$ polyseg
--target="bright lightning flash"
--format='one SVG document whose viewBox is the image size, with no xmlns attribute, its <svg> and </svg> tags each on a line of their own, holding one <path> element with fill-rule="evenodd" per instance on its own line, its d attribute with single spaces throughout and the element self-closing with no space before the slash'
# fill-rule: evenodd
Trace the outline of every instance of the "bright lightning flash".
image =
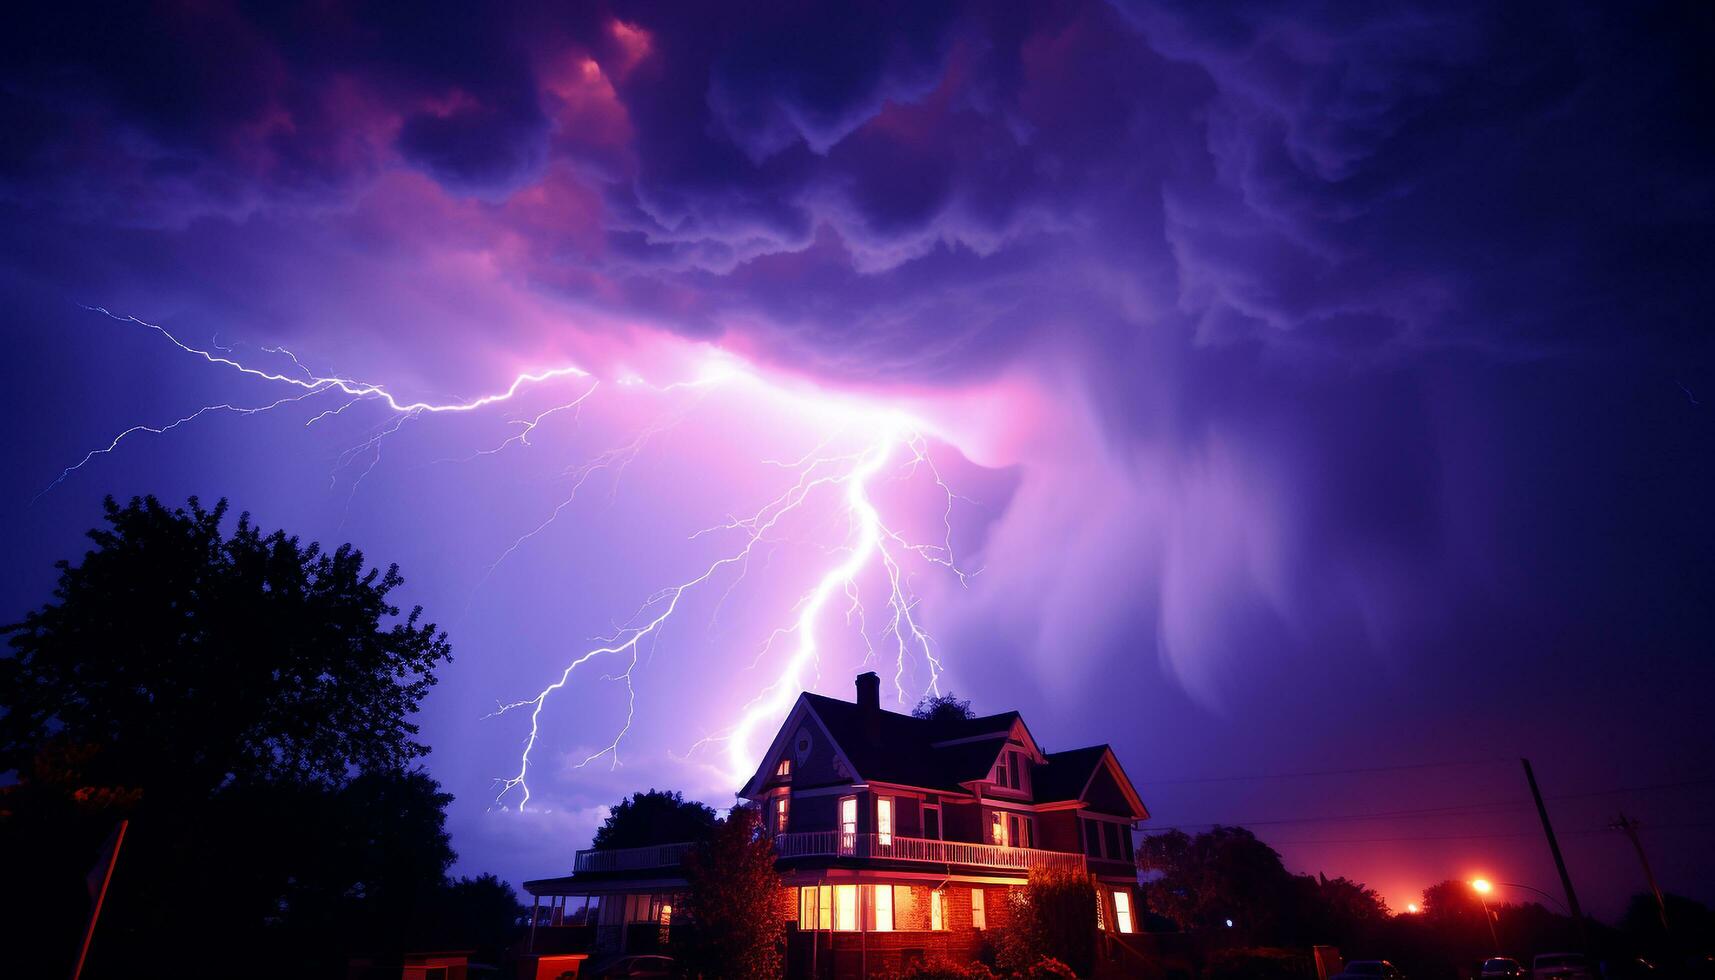
<svg viewBox="0 0 1715 980">
<path fill-rule="evenodd" d="M 952 544 L 955 495 L 931 458 L 924 425 L 902 413 L 773 385 L 729 357 L 710 358 L 694 380 L 657 386 L 630 375 L 617 379 L 614 390 L 640 389 L 659 394 L 685 389 L 754 387 L 765 397 L 784 400 L 782 410 L 825 423 L 829 433 L 815 449 L 791 462 L 774 464 L 789 475 L 784 489 L 745 517 L 734 517 L 691 536 L 729 541 L 715 559 L 646 599 L 622 629 L 573 654 L 558 676 L 533 696 L 501 705 L 489 717 L 525 712 L 530 720 L 515 774 L 498 780 L 494 806 L 522 811 L 530 804 L 529 774 L 549 701 L 583 669 L 606 663 L 605 679 L 624 683 L 626 718 L 606 743 L 576 764 L 580 769 L 605 757 L 615 768 L 636 713 L 636 670 L 691 594 L 726 581 L 726 596 L 742 582 L 753 558 L 783 537 L 787 521 L 813 505 L 833 508 L 844 530 L 826 551 L 832 564 L 815 575 L 790 606 L 790 620 L 768 634 L 755 658 L 758 665 L 784 640 L 791 646 L 772 679 L 741 707 L 732 725 L 691 745 L 693 751 L 724 743 L 727 778 L 746 776 L 758 757 L 754 739 L 785 714 L 812 672 L 819 678 L 820 656 L 829 629 L 851 628 L 862 638 L 868 662 L 882 659 L 868 624 L 883 623 L 880 638 L 892 663 L 895 694 L 908 704 L 907 678 L 927 677 L 912 689 L 938 694 L 943 666 L 909 583 L 912 564 L 946 572 L 964 584 L 970 575 L 956 561 Z M 382 442 L 407 422 L 428 415 L 496 409 L 527 391 L 573 381 L 581 388 L 572 396 L 528 417 L 509 420 L 518 430 L 498 444 L 461 458 L 465 461 L 531 445 L 530 436 L 556 415 L 574 418 L 601 383 L 586 370 L 569 365 L 519 373 L 499 391 L 456 401 L 436 402 L 398 398 L 386 386 L 336 375 L 316 375 L 291 350 L 259 348 L 290 363 L 290 372 L 247 366 L 227 347 L 198 348 L 155 324 L 91 307 L 92 311 L 154 331 L 180 351 L 216 366 L 287 390 L 285 396 L 250 407 L 225 403 L 203 406 L 168 424 L 131 426 L 63 471 L 43 493 L 137 434 L 160 435 L 218 411 L 252 416 L 336 392 L 342 403 L 321 409 L 304 424 L 313 425 L 363 403 L 385 410 L 364 441 L 340 456 L 333 472 L 366 459 L 349 492 L 378 464 Z M 944 535 L 937 543 L 914 542 L 884 518 L 872 492 L 882 480 L 909 479 L 926 470 L 937 492 Z M 681 420 L 695 405 L 649 427 L 628 443 L 567 468 L 568 492 L 545 519 L 502 551 L 490 571 L 554 522 L 595 472 L 611 469 L 616 477 L 656 435 Z M 868 613 L 858 586 L 867 575 L 887 583 L 880 618 Z M 843 617 L 831 606 L 843 599 Z"/>
</svg>

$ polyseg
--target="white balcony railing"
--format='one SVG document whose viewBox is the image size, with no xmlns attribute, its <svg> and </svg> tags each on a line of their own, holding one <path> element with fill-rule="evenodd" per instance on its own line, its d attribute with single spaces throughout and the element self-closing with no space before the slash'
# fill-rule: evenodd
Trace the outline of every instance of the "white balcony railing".
<svg viewBox="0 0 1715 980">
<path fill-rule="evenodd" d="M 1033 869 L 1085 869 L 1085 856 L 1077 853 L 877 834 L 850 834 L 833 831 L 780 834 L 773 839 L 779 858 L 840 857 L 982 867 L 1026 872 Z M 575 873 L 596 873 L 654 869 L 678 866 L 693 843 L 686 842 L 627 849 L 577 851 L 574 863 Z"/>
<path fill-rule="evenodd" d="M 1053 851 L 964 842 L 904 837 L 898 835 L 858 834 L 826 831 L 782 834 L 775 838 L 776 851 L 782 859 L 818 856 L 828 856 L 972 866 L 1022 871 L 1034 869 L 1085 869 L 1085 858 L 1081 853 Z"/>
<path fill-rule="evenodd" d="M 635 848 L 603 850 L 581 850 L 576 853 L 574 863 L 574 873 L 612 872 L 673 867 L 679 865 L 685 853 L 696 844 L 688 842 Z"/>
</svg>

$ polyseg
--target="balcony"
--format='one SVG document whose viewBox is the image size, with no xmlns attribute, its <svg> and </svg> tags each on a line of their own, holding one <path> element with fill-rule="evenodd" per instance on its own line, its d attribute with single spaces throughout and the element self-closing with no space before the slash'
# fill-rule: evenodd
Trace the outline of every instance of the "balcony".
<svg viewBox="0 0 1715 980">
<path fill-rule="evenodd" d="M 1084 854 L 975 843 L 875 834 L 850 834 L 833 831 L 782 834 L 773 838 L 778 856 L 783 860 L 817 857 L 850 858 L 975 867 L 1025 872 L 1035 869 L 1083 871 L 1086 867 Z M 582 874 L 638 871 L 677 867 L 694 843 L 686 842 L 637 848 L 577 851 L 574 862 L 574 873 Z"/>
<path fill-rule="evenodd" d="M 696 845 L 690 842 L 668 844 L 636 848 L 601 850 L 581 850 L 576 853 L 574 861 L 574 873 L 600 873 L 657 869 L 678 866 L 687 852 Z"/>
<path fill-rule="evenodd" d="M 776 849 L 781 859 L 812 857 L 837 857 L 969 866 L 1027 872 L 1034 869 L 1083 871 L 1086 859 L 1081 853 L 1052 851 L 956 841 L 902 837 L 898 835 L 856 834 L 826 831 L 782 834 L 775 838 Z"/>
</svg>

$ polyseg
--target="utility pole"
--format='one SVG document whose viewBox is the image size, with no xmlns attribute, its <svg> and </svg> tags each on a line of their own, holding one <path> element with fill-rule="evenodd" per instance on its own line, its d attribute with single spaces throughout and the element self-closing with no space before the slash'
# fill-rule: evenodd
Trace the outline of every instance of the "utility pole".
<svg viewBox="0 0 1715 980">
<path fill-rule="evenodd" d="M 72 980 L 80 980 L 94 934 L 128 825 L 129 820 L 121 820 L 109 837 L 99 864 L 91 873 L 91 889 L 94 906 L 84 934 L 72 976 Z M 98 890 L 93 884 L 96 869 L 100 871 L 100 884 Z M 105 869 L 99 866 L 105 863 Z"/>
<path fill-rule="evenodd" d="M 1621 812 L 1615 822 L 1609 826 L 1624 832 L 1633 844 L 1658 907 L 1659 917 L 1665 933 L 1670 930 L 1664 898 L 1642 847 L 1638 833 L 1639 823 Z"/>
<path fill-rule="evenodd" d="M 1536 781 L 1530 761 L 1526 758 L 1520 758 L 1540 818 L 1545 835 L 1565 893 L 1568 909 L 1577 926 L 1581 942 L 1587 949 L 1588 941 L 1586 927 L 1573 885 L 1556 838 L 1546 807 Z"/>
</svg>

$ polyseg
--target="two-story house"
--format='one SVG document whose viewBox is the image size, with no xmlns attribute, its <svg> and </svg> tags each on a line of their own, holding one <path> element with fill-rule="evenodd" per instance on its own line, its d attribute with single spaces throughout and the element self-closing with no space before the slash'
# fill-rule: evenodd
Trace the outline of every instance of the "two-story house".
<svg viewBox="0 0 1715 980">
<path fill-rule="evenodd" d="M 774 837 L 783 887 L 779 912 L 788 922 L 789 976 L 858 976 L 898 969 L 912 960 L 940 956 L 968 961 L 980 954 L 985 930 L 1006 924 L 1012 890 L 1023 887 L 1032 868 L 1087 869 L 1097 880 L 1101 929 L 1120 934 L 1135 931 L 1137 901 L 1132 829 L 1148 812 L 1111 749 L 1105 745 L 1044 753 L 1018 713 L 930 720 L 882 710 L 877 674 L 859 674 L 855 703 L 807 693 L 800 696 L 739 797 L 759 805 Z M 600 947 L 647 948 L 670 927 L 674 895 L 685 887 L 676 866 L 687 845 L 667 845 L 639 852 L 580 852 L 572 877 L 526 882 L 525 889 L 550 905 L 547 921 L 587 923 Z"/>
</svg>

